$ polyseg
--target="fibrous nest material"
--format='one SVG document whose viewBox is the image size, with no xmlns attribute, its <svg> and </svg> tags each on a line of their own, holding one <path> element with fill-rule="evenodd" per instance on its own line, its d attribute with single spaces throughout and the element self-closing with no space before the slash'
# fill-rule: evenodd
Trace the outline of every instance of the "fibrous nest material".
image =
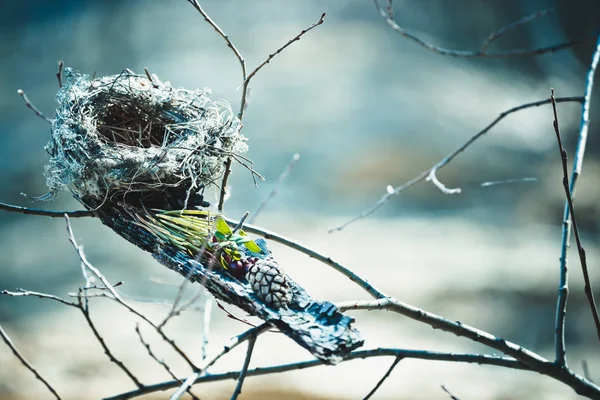
<svg viewBox="0 0 600 400">
<path fill-rule="evenodd" d="M 190 191 L 199 190 L 217 182 L 224 169 L 224 161 L 228 156 L 241 154 L 247 150 L 246 140 L 240 132 L 241 122 L 234 116 L 227 102 L 211 101 L 209 89 L 195 91 L 172 87 L 169 82 L 163 82 L 155 75 L 138 75 L 126 70 L 119 74 L 95 79 L 66 67 L 65 83 L 56 95 L 59 104 L 53 124 L 52 139 L 46 148 L 51 157 L 45 171 L 50 198 L 66 186 L 79 198 L 94 198 L 97 206 L 110 196 L 124 196 L 132 193 L 185 185 L 188 199 Z"/>
</svg>

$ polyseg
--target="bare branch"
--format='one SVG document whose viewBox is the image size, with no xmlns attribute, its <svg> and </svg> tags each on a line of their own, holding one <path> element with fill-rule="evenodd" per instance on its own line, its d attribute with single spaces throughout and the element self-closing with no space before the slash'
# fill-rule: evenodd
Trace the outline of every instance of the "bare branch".
<svg viewBox="0 0 600 400">
<path fill-rule="evenodd" d="M 232 231 L 232 233 L 236 233 L 237 231 L 242 229 L 245 221 L 249 215 L 249 213 L 247 210 L 243 215 L 242 217 Z"/>
<path fill-rule="evenodd" d="M 408 39 L 426 49 L 444 56 L 467 58 L 496 58 L 546 54 L 547 53 L 552 53 L 584 43 L 587 38 L 565 42 L 554 45 L 544 47 L 525 49 L 516 49 L 507 51 L 493 52 L 488 52 L 486 48 L 478 51 L 455 50 L 443 48 L 429 43 L 415 35 L 408 32 L 396 23 L 394 16 L 387 11 L 390 7 L 390 0 L 388 0 L 388 7 L 381 6 L 379 0 L 373 0 L 381 16 L 390 27 L 405 38 Z"/>
<path fill-rule="evenodd" d="M 20 89 L 18 89 L 17 93 L 22 97 L 24 101 L 26 106 L 31 110 L 39 117 L 44 120 L 48 123 L 52 125 L 53 121 L 54 120 L 46 116 L 38 109 L 34 106 L 28 98 L 24 91 Z"/>
<path fill-rule="evenodd" d="M 129 370 L 125 364 L 114 356 L 106 343 L 95 326 L 90 316 L 89 309 L 88 305 L 84 304 L 83 289 L 79 289 L 80 295 L 78 298 L 79 303 L 79 307 L 95 337 L 103 349 L 109 360 L 119 367 L 134 383 L 138 388 L 143 388 L 144 386 L 134 374 Z"/>
<path fill-rule="evenodd" d="M 221 185 L 221 189 L 219 201 L 218 206 L 218 212 L 222 212 L 225 201 L 226 193 L 226 188 L 229 176 L 231 173 L 231 169 L 232 159 L 233 158 L 229 157 L 226 162 L 225 165 L 225 169 Z"/>
<path fill-rule="evenodd" d="M 244 380 L 247 374 L 249 365 L 253 351 L 256 340 L 256 336 L 252 336 L 248 341 L 248 345 L 247 352 L 242 369 L 241 368 L 240 374 L 238 378 L 238 382 L 234 391 L 231 397 L 231 400 L 236 400 L 241 393 Z"/>
<path fill-rule="evenodd" d="M 256 339 L 257 336 L 267 331 L 271 327 L 270 323 L 266 322 L 256 327 L 252 328 L 233 338 L 224 347 L 221 351 L 211 358 L 204 360 L 200 368 L 189 377 L 170 398 L 170 400 L 176 400 L 180 398 L 186 390 L 188 388 L 195 384 L 195 383 L 202 375 L 206 373 L 206 370 L 231 350 L 240 344 L 252 338 Z"/>
<path fill-rule="evenodd" d="M 23 356 L 12 342 L 11 338 L 8 335 L 0 324 L 0 335 L 3 340 L 12 351 L 15 356 L 20 360 L 22 364 L 34 374 L 36 378 L 42 382 L 46 387 L 54 396 L 56 399 L 60 400 L 61 398 L 59 395 L 49 382 L 42 377 L 34 366 Z"/>
<path fill-rule="evenodd" d="M 459 322 L 451 321 L 445 318 L 399 301 L 393 297 L 370 301 L 359 301 L 336 304 L 341 311 L 350 310 L 388 310 L 408 317 L 437 329 L 453 333 L 458 336 L 465 337 L 475 342 L 480 343 L 496 350 L 500 351 L 522 363 L 531 369 L 560 381 L 571 387 L 580 395 L 600 397 L 600 388 L 593 383 L 565 368 L 547 360 L 539 355 L 517 344 L 510 342 L 486 332 Z"/>
<path fill-rule="evenodd" d="M 564 333 L 568 292 L 568 275 L 567 250 L 570 245 L 570 237 L 571 233 L 570 222 L 570 209 L 567 201 L 565 204 L 563 214 L 563 223 L 561 241 L 559 284 L 555 325 L 555 357 L 557 363 L 566 365 L 565 355 L 565 342 Z M 577 182 L 582 170 L 582 165 L 587 143 L 589 123 L 589 112 L 594 81 L 595 73 L 600 57 L 600 35 L 599 35 L 590 66 L 587 73 L 585 89 L 582 104 L 582 109 L 578 139 L 575 154 L 569 189 L 570 194 L 574 199 L 576 186 Z"/>
<path fill-rule="evenodd" d="M 582 246 L 572 197 L 569 183 L 567 161 L 567 153 L 562 144 L 562 140 L 560 134 L 554 93 L 554 89 L 551 89 L 551 96 L 554 118 L 553 125 L 556 135 L 559 151 L 561 155 L 563 178 L 563 185 L 569 210 L 572 229 L 575 237 L 583 275 L 585 284 L 585 293 L 588 300 L 593 319 L 595 324 L 597 335 L 600 341 L 600 319 L 597 309 L 589 276 L 585 250 Z M 557 337 L 558 340 L 556 344 L 557 356 L 557 363 L 561 365 L 566 365 L 566 357 L 564 343 L 564 319 L 566 316 L 566 297 L 564 300 L 564 309 L 558 311 L 564 314 L 561 319 L 561 325 L 557 326 L 557 331 L 562 330 Z M 563 293 L 564 297 L 568 292 L 568 290 Z M 600 37 L 599 39 L 599 50 L 600 48 Z"/>
<path fill-rule="evenodd" d="M 256 218 L 264 208 L 269 201 L 277 194 L 279 187 L 287 177 L 294 167 L 299 160 L 301 156 L 296 152 L 288 164 L 275 183 L 272 189 L 269 193 L 261 202 L 253 214 L 250 218 L 248 222 L 252 224 Z"/>
<path fill-rule="evenodd" d="M 141 343 L 146 349 L 151 358 L 153 358 L 158 364 L 162 366 L 171 377 L 176 380 L 178 379 L 164 360 L 158 358 L 153 352 L 149 343 L 146 342 L 143 337 L 138 324 L 136 324 L 135 330 Z M 191 389 L 188 389 L 187 392 L 194 400 L 199 400 L 197 396 L 191 392 Z"/>
<path fill-rule="evenodd" d="M 62 88 L 62 73 L 64 66 L 64 62 L 61 60 L 59 60 L 58 63 L 58 70 L 56 74 L 57 79 L 59 87 L 59 89 Z"/>
<path fill-rule="evenodd" d="M 246 64 L 244 59 L 241 54 L 234 45 L 229 38 L 224 32 L 209 16 L 201 7 L 197 0 L 187 0 L 203 17 L 208 24 L 212 26 L 215 31 L 226 41 L 228 47 L 232 50 L 239 62 L 242 70 L 242 80 L 246 82 L 247 73 Z M 245 107 L 247 92 L 246 94 L 247 86 L 243 91 L 241 101 L 240 110 L 238 116 L 240 120 L 242 120 Z"/>
<path fill-rule="evenodd" d="M 368 217 L 389 201 L 391 197 L 397 195 L 402 191 L 424 180 L 430 176 L 432 171 L 436 172 L 451 162 L 454 158 L 465 150 L 477 140 L 508 115 L 529 108 L 536 107 L 551 103 L 550 99 L 546 99 L 538 101 L 523 104 L 504 111 L 494 120 L 483 129 L 473 136 L 466 142 L 453 152 L 430 168 L 420 174 L 414 178 L 399 186 L 388 189 L 378 202 L 365 211 L 340 226 L 330 230 L 330 233 L 342 230 L 349 225 L 361 219 Z M 577 102 L 582 103 L 585 98 L 578 96 L 574 97 L 565 97 L 556 99 L 556 103 L 569 102 Z M 445 187 L 440 183 L 437 188 Z M 454 191 L 461 189 L 450 189 Z"/>
<path fill-rule="evenodd" d="M 72 218 L 93 217 L 93 213 L 89 211 L 82 210 L 72 211 L 55 211 L 32 208 L 30 208 L 2 203 L 0 201 L 0 210 L 4 211 L 21 213 L 22 214 L 28 215 L 47 216 L 53 218 L 63 218 L 65 214 Z"/>
<path fill-rule="evenodd" d="M 65 305 L 74 307 L 78 308 L 77 304 L 70 302 L 59 297 L 54 295 L 44 293 L 36 292 L 18 288 L 18 292 L 13 292 L 6 290 L 2 290 L 0 293 L 6 295 L 14 297 L 24 296 L 39 297 L 37 298 L 50 299 L 56 301 Z"/>
<path fill-rule="evenodd" d="M 270 54 L 265 61 L 255 68 L 247 77 L 244 82 L 245 86 L 254 76 L 261 69 L 273 59 L 273 58 L 284 50 L 294 42 L 299 40 L 305 34 L 316 27 L 322 24 L 327 13 L 323 13 L 318 21 L 307 28 L 303 30 L 296 36 L 290 40 L 285 44 L 281 47 L 277 49 L 274 53 Z"/>
<path fill-rule="evenodd" d="M 340 362 L 347 362 L 353 360 L 377 357 L 393 357 L 403 359 L 416 359 L 452 362 L 472 363 L 504 367 L 522 370 L 530 370 L 528 367 L 511 358 L 477 354 L 449 353 L 419 350 L 414 350 L 387 348 L 353 351 L 349 356 Z M 266 375 L 310 368 L 323 365 L 322 361 L 315 359 L 311 360 L 264 367 L 258 367 L 247 371 L 247 377 L 254 376 Z M 104 400 L 125 400 L 156 392 L 172 389 L 179 386 L 177 379 L 148 386 L 142 389 L 135 390 L 108 398 Z M 206 374 L 196 379 L 196 384 L 233 379 L 237 379 L 241 371 L 232 371 L 219 374 Z"/>
<path fill-rule="evenodd" d="M 66 213 L 64 216 L 66 222 L 66 226 L 69 240 L 78 254 L 79 257 L 82 264 L 82 268 L 84 276 L 87 280 L 85 269 L 91 271 L 104 285 L 110 292 L 115 299 L 123 303 L 123 300 L 117 291 L 109 281 L 105 278 L 103 274 L 90 263 L 89 263 L 83 250 L 83 246 L 79 246 L 74 236 L 70 222 L 69 216 Z"/>
<path fill-rule="evenodd" d="M 528 23 L 540 18 L 550 15 L 554 13 L 554 9 L 547 9 L 545 10 L 541 10 L 533 13 L 509 24 L 495 31 L 493 31 L 483 43 L 480 51 L 484 53 L 491 43 L 499 38 L 503 35 L 512 30 L 514 30 Z"/>
<path fill-rule="evenodd" d="M 442 390 L 447 393 L 450 397 L 451 400 L 460 400 L 460 398 L 459 398 L 450 391 L 443 385 L 441 385 Z"/>
<path fill-rule="evenodd" d="M 367 400 L 371 398 L 391 374 L 394 369 L 397 365 L 402 359 L 401 357 L 396 357 L 391 365 L 387 371 L 384 375 L 378 382 L 374 388 L 365 396 L 363 400 Z"/>
</svg>

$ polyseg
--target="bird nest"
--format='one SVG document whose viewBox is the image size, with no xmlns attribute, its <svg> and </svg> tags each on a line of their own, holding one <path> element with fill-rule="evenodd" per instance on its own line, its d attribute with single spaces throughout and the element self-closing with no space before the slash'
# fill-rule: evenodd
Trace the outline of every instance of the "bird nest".
<svg viewBox="0 0 600 400">
<path fill-rule="evenodd" d="M 66 187 L 89 208 L 98 208 L 107 201 L 119 200 L 134 203 L 149 193 L 178 190 L 178 194 L 184 193 L 185 204 L 177 204 L 185 208 L 191 195 L 211 185 L 218 185 L 219 177 L 223 174 L 225 161 L 229 156 L 238 157 L 247 150 L 246 140 L 240 132 L 241 122 L 234 116 L 227 102 L 210 100 L 210 90 L 189 90 L 172 87 L 169 82 L 163 82 L 155 75 L 139 75 L 127 70 L 117 75 L 96 78 L 81 74 L 70 68 L 65 68 L 65 83 L 56 95 L 59 104 L 53 123 L 52 138 L 46 148 L 51 158 L 45 170 L 49 192 L 44 198 L 52 198 L 61 189 Z"/>
</svg>

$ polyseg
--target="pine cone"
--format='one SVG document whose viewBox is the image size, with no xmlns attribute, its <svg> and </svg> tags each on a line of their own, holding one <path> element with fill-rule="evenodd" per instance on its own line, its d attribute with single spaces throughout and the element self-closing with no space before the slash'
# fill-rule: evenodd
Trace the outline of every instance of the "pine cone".
<svg viewBox="0 0 600 400">
<path fill-rule="evenodd" d="M 259 259 L 255 264 L 251 266 L 246 275 L 246 278 L 258 298 L 270 307 L 277 308 L 287 308 L 287 305 L 291 299 L 290 287 L 286 275 L 280 268 L 275 260 L 269 258 L 264 260 Z"/>
</svg>

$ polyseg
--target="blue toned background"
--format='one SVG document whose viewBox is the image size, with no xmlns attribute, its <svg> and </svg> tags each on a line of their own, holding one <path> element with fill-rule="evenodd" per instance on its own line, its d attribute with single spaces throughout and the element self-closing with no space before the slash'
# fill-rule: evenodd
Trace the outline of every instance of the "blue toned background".
<svg viewBox="0 0 600 400">
<path fill-rule="evenodd" d="M 276 57 L 253 78 L 243 132 L 249 139 L 249 156 L 266 179 L 255 188 L 249 172 L 237 166 L 231 179 L 232 195 L 225 208 L 232 218 L 257 207 L 296 151 L 302 158 L 256 223 L 308 244 L 341 261 L 398 298 L 498 334 L 551 356 L 563 196 L 560 164 L 548 105 L 511 115 L 437 175 L 447 186 L 463 188 L 461 195 L 446 196 L 429 183 L 422 183 L 394 198 L 373 216 L 334 234 L 326 233 L 378 201 L 388 184 L 399 185 L 433 165 L 508 108 L 548 97 L 552 86 L 559 96 L 581 96 L 594 39 L 572 49 L 535 57 L 491 59 L 455 59 L 429 52 L 390 30 L 369 0 L 324 1 L 234 0 L 226 2 L 202 1 L 204 8 L 238 47 L 251 69 L 326 12 L 326 21 Z M 241 74 L 238 62 L 223 40 L 185 0 L 158 1 L 3 1 L 0 16 L 0 202 L 51 209 L 81 209 L 67 192 L 51 203 L 32 203 L 20 194 L 45 194 L 44 169 L 50 127 L 25 107 L 16 89 L 23 89 L 33 103 L 50 117 L 55 107 L 57 60 L 88 74 L 109 75 L 128 68 L 141 73 L 144 67 L 175 86 L 212 88 L 214 96 L 239 107 Z M 454 2 L 441 0 L 396 0 L 396 18 L 400 24 L 423 39 L 447 48 L 477 50 L 491 31 L 538 10 L 553 8 L 555 13 L 511 32 L 494 43 L 490 50 L 539 47 L 581 37 L 597 29 L 600 7 L 592 0 Z M 128 382 L 105 358 L 77 313 L 37 299 L 0 297 L 0 320 L 24 352 L 69 398 L 96 398 L 129 389 Z M 27 288 L 66 296 L 81 284 L 77 256 L 68 242 L 63 221 L 0 212 L 0 289 Z M 543 392 L 543 398 L 575 398 L 571 391 L 540 377 L 485 367 L 406 362 L 381 389 L 380 398 L 445 398 L 439 387 L 442 382 L 465 398 L 527 398 Z M 72 225 L 91 262 L 113 281 L 125 281 L 124 293 L 156 303 L 173 301 L 179 278 L 93 220 L 77 220 Z M 387 368 L 387 361 L 373 360 L 324 369 L 247 380 L 246 392 L 257 397 L 355 398 L 367 393 Z M 597 241 L 599 226 L 598 95 L 593 96 L 588 150 L 577 194 L 577 204 L 596 288 L 600 288 Z M 367 348 L 381 345 L 471 351 L 471 344 L 398 318 L 394 324 L 372 314 L 356 313 L 359 326 L 367 338 Z M 338 301 L 360 298 L 363 294 L 335 273 L 286 249 L 273 246 L 289 273 L 318 297 Z M 96 314 L 111 343 L 150 382 L 168 378 L 150 363 L 132 330 L 132 318 L 108 304 L 98 302 Z M 597 346 L 583 293 L 578 263 L 573 253 L 567 337 L 574 366 Z M 43 389 L 14 359 L 7 348 L 0 345 L 0 398 L 23 399 L 39 396 Z M 275 335 L 269 340 L 259 340 L 253 366 L 301 359 L 309 356 L 286 339 Z M 170 329 L 197 356 L 203 315 L 190 312 Z M 561 127 L 569 154 L 573 153 L 579 123 L 580 105 L 574 103 L 559 105 Z M 245 328 L 215 310 L 212 349 Z M 207 398 L 229 397 L 234 382 L 206 385 Z M 481 187 L 481 182 L 536 177 L 536 182 Z M 160 318 L 169 308 L 141 302 L 150 314 Z M 241 351 L 220 367 L 230 369 L 240 364 Z M 305 381 L 320 378 L 323 384 L 306 387 Z M 600 363 L 588 358 L 592 371 L 600 371 Z"/>
</svg>

